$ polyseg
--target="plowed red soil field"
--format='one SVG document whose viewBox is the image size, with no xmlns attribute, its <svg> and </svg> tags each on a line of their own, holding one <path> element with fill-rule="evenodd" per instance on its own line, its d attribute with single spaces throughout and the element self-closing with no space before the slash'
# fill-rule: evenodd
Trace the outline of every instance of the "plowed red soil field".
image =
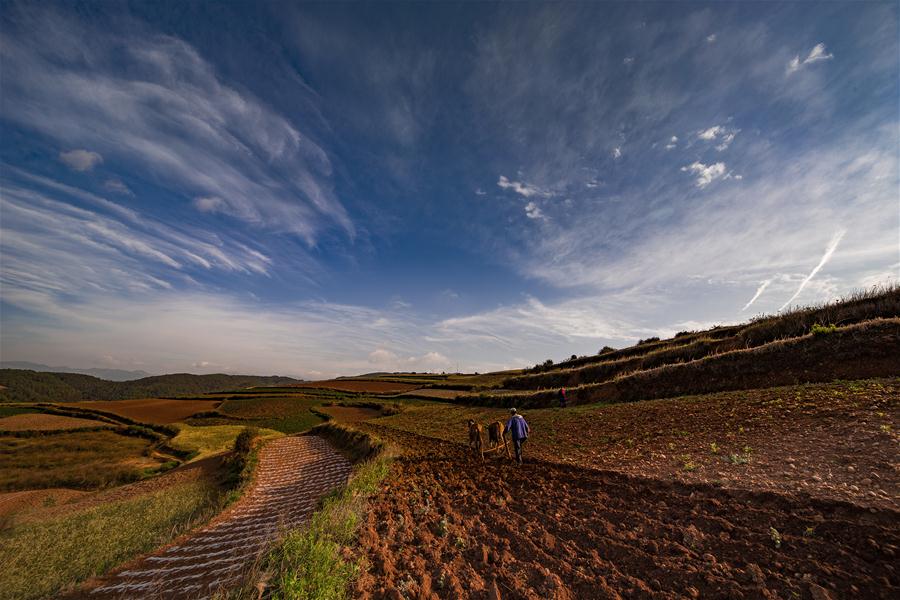
<svg viewBox="0 0 900 600">
<path fill-rule="evenodd" d="M 213 410 L 220 404 L 222 400 L 210 400 L 133 399 L 132 400 L 98 401 L 87 401 L 72 403 L 60 403 L 61 406 L 90 409 L 108 412 L 146 423 L 166 424 L 180 421 L 196 413 Z"/>
<path fill-rule="evenodd" d="M 370 380 L 321 380 L 323 381 L 306 382 L 289 386 L 289 387 L 323 389 L 330 389 L 340 391 L 366 393 L 398 393 L 405 392 L 422 387 L 418 384 L 396 383 L 397 382 Z"/>
<path fill-rule="evenodd" d="M 588 468 L 621 471 L 631 475 L 747 489 L 802 493 L 869 506 L 900 509 L 900 378 L 794 386 L 618 404 L 522 410 L 532 429 L 525 456 Z M 508 417 L 506 410 L 446 405 L 410 406 L 402 413 L 379 420 L 379 424 L 464 444 L 467 435 L 466 422 L 470 417 L 483 424 Z"/>
<path fill-rule="evenodd" d="M 359 580 L 355 591 L 358 598 L 526 598 L 530 599 L 677 598 L 827 598 L 899 598 L 900 513 L 890 509 L 865 508 L 839 501 L 819 500 L 802 495 L 731 491 L 711 485 L 644 479 L 619 473 L 541 462 L 528 462 L 519 468 L 497 458 L 482 464 L 463 446 L 365 423 L 366 428 L 405 448 L 381 492 L 374 497 L 360 537 L 361 550 L 372 566 Z"/>
</svg>

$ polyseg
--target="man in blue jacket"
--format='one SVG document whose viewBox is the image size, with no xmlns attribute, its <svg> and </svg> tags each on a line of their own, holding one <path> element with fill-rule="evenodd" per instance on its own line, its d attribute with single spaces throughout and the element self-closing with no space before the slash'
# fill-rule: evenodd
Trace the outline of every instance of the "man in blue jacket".
<svg viewBox="0 0 900 600">
<path fill-rule="evenodd" d="M 524 417 L 518 414 L 516 408 L 510 408 L 511 416 L 506 424 L 506 431 L 510 432 L 515 451 L 516 460 L 518 464 L 522 465 L 522 445 L 527 439 L 530 429 Z"/>
</svg>

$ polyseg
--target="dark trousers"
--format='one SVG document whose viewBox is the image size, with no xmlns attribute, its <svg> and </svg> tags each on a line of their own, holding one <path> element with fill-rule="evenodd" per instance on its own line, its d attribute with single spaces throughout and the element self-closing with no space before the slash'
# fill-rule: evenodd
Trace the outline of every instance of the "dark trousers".
<svg viewBox="0 0 900 600">
<path fill-rule="evenodd" d="M 513 439 L 513 446 L 514 446 L 516 462 L 522 465 L 522 446 L 527 439 L 528 438 L 522 438 L 520 439 Z"/>
</svg>

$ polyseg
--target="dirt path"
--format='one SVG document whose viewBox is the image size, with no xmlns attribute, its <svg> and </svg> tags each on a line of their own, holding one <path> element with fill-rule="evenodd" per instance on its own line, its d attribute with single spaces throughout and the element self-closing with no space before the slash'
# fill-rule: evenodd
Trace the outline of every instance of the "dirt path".
<svg viewBox="0 0 900 600">
<path fill-rule="evenodd" d="M 283 437 L 271 442 L 261 452 L 256 481 L 253 487 L 238 503 L 207 526 L 163 550 L 129 565 L 100 582 L 96 587 L 83 593 L 82 598 L 141 598 L 192 599 L 208 597 L 217 590 L 237 584 L 257 557 L 282 529 L 298 527 L 307 520 L 321 496 L 345 481 L 350 471 L 350 463 L 334 450 L 324 439 L 313 436 Z"/>
<path fill-rule="evenodd" d="M 499 460 L 478 461 L 459 445 L 368 424 L 363 426 L 409 451 L 395 461 L 388 485 L 374 499 L 360 538 L 363 551 L 373 568 L 359 579 L 355 595 L 360 598 L 572 599 L 639 598 L 809 598 L 820 600 L 847 598 L 896 598 L 900 592 L 900 568 L 896 564 L 900 543 L 900 514 L 889 509 L 863 508 L 848 503 L 820 500 L 801 495 L 729 491 L 715 486 L 644 479 L 628 475 L 535 461 L 518 468 Z"/>
</svg>

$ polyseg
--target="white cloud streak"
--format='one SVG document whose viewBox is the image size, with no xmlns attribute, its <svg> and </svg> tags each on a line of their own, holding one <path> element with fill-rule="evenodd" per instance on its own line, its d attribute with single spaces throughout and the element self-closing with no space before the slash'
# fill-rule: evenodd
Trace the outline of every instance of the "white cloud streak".
<svg viewBox="0 0 900 600">
<path fill-rule="evenodd" d="M 710 165 L 706 165 L 698 161 L 683 167 L 682 166 L 681 171 L 686 172 L 691 172 L 697 176 L 695 182 L 697 187 L 703 189 L 713 181 L 722 177 L 726 171 L 726 165 L 721 162 L 715 163 Z"/>
<path fill-rule="evenodd" d="M 215 197 L 221 199 L 220 212 L 260 227 L 295 234 L 313 245 L 320 231 L 334 225 L 352 237 L 355 228 L 331 187 L 332 164 L 326 152 L 297 126 L 252 95 L 221 80 L 212 66 L 191 46 L 176 37 L 146 33 L 132 22 L 128 36 L 93 30 L 49 12 L 36 11 L 26 27 L 5 29 L 0 55 L 4 66 L 4 118 L 56 141 L 63 147 L 84 146 L 92 149 L 67 152 L 60 157 L 74 169 L 87 170 L 99 162 L 99 152 L 126 165 L 139 165 L 146 177 L 186 197 Z"/>
<path fill-rule="evenodd" d="M 549 192 L 535 185 L 523 182 L 509 180 L 506 176 L 500 175 L 497 184 L 502 189 L 506 189 L 511 190 L 520 195 L 527 198 L 535 196 L 550 196 Z"/>
<path fill-rule="evenodd" d="M 831 258 L 845 234 L 847 230 L 839 230 L 832 238 L 827 247 L 825 252 L 819 262 L 801 283 L 793 295 L 779 308 L 779 312 L 788 307 L 800 294 L 807 285 L 828 262 Z"/>
<path fill-rule="evenodd" d="M 698 132 L 698 138 L 705 141 L 716 141 L 719 143 L 715 146 L 718 151 L 723 151 L 728 148 L 733 141 L 740 130 L 717 125 Z"/>
<path fill-rule="evenodd" d="M 772 283 L 773 279 L 769 279 L 764 281 L 760 284 L 752 298 L 742 307 L 741 312 L 746 311 L 762 294 L 769 286 Z"/>
<path fill-rule="evenodd" d="M 103 185 L 104 189 L 108 191 L 126 196 L 134 196 L 134 194 L 128 186 L 120 180 L 116 178 L 112 178 L 105 181 Z"/>
<path fill-rule="evenodd" d="M 824 43 L 817 43 L 810 51 L 806 58 L 801 61 L 798 54 L 788 63 L 786 71 L 788 75 L 794 73 L 804 66 L 817 62 L 833 59 L 833 54 L 827 52 L 826 47 Z"/>
</svg>

